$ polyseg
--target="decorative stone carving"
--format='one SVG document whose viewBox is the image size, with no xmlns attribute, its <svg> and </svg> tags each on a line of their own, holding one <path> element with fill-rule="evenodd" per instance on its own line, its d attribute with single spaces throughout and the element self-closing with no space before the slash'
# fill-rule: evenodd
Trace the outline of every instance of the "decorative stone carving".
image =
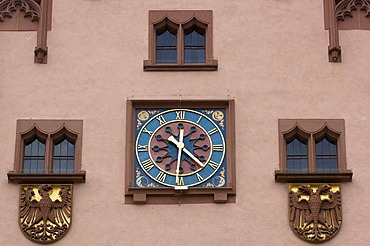
<svg viewBox="0 0 370 246">
<path fill-rule="evenodd" d="M 37 45 L 34 52 L 36 57 L 34 59 L 35 63 L 39 63 L 46 64 L 47 62 L 47 26 L 47 22 L 50 0 L 34 1 L 36 0 L 0 0 L 0 22 L 4 22 L 6 18 L 12 18 L 12 13 L 17 11 L 17 9 L 24 13 L 24 17 L 30 17 L 30 21 L 38 21 L 37 38 Z"/>
<path fill-rule="evenodd" d="M 330 5 L 329 12 L 329 48 L 328 46 L 329 60 L 331 62 L 341 62 L 341 48 L 339 42 L 338 21 L 345 21 L 345 17 L 348 16 L 353 17 L 351 12 L 357 10 L 366 11 L 366 17 L 370 17 L 370 0 L 328 0 Z"/>
<path fill-rule="evenodd" d="M 289 218 L 291 227 L 298 237 L 306 241 L 315 243 L 325 241 L 331 239 L 340 229 L 342 222 L 342 214 L 340 188 L 340 184 L 290 184 L 289 203 Z"/>
<path fill-rule="evenodd" d="M 38 243 L 51 243 L 62 238 L 68 231 L 71 225 L 72 207 L 72 185 L 55 185 L 44 184 L 40 185 L 22 185 L 20 192 L 20 208 L 19 215 L 20 227 L 25 236 L 31 240 Z"/>
<path fill-rule="evenodd" d="M 12 18 L 12 12 L 15 12 L 18 7 L 20 11 L 24 12 L 24 17 L 30 17 L 31 22 L 32 21 L 39 21 L 40 17 L 41 10 L 39 5 L 34 1 L 26 0 L 4 0 L 0 1 L 0 21 L 3 22 L 5 17 Z"/>
</svg>

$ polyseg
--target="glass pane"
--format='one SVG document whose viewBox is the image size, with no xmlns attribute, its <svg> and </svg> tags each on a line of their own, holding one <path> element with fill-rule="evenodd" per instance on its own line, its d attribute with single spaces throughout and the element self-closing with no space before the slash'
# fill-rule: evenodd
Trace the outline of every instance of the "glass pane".
<svg viewBox="0 0 370 246">
<path fill-rule="evenodd" d="M 45 148 L 45 144 L 44 144 L 37 139 L 36 139 L 30 143 L 26 144 L 24 148 L 23 165 L 23 172 L 26 173 L 43 173 L 44 171 Z"/>
<path fill-rule="evenodd" d="M 60 160 L 53 160 L 53 173 L 60 173 Z"/>
<path fill-rule="evenodd" d="M 60 143 L 61 147 L 61 156 L 67 156 L 67 141 L 66 139 Z"/>
<path fill-rule="evenodd" d="M 67 173 L 73 173 L 74 171 L 74 160 L 68 160 L 67 167 Z"/>
<path fill-rule="evenodd" d="M 167 29 L 161 33 L 157 33 L 156 42 L 156 63 L 164 64 L 165 63 L 177 63 L 177 41 L 176 34 L 171 32 L 171 31 Z"/>
<path fill-rule="evenodd" d="M 25 154 L 23 155 L 27 156 L 30 156 L 31 154 L 31 144 L 29 144 L 25 146 Z"/>
<path fill-rule="evenodd" d="M 307 148 L 307 143 L 301 141 L 297 138 L 296 138 L 286 144 L 287 156 L 287 172 L 308 172 L 308 167 Z"/>
<path fill-rule="evenodd" d="M 66 138 L 64 140 L 54 145 L 53 164 L 53 173 L 73 173 L 74 171 L 74 163 L 75 151 L 75 147 L 74 143 L 69 142 Z"/>
<path fill-rule="evenodd" d="M 200 30 L 195 29 L 185 33 L 185 48 L 184 55 L 185 63 L 204 63 L 206 62 L 205 55 L 205 32 Z"/>
<path fill-rule="evenodd" d="M 329 173 L 332 172 L 338 172 L 338 171 L 337 148 L 336 143 L 325 138 L 320 141 L 316 143 L 316 171 L 319 172 Z"/>
<path fill-rule="evenodd" d="M 68 143 L 68 151 L 67 152 L 69 157 L 74 157 L 75 147 L 74 149 L 74 144 L 73 144 L 69 142 Z"/>
<path fill-rule="evenodd" d="M 31 171 L 31 161 L 29 160 L 24 160 L 23 168 L 23 172 L 26 173 L 30 173 Z"/>
<path fill-rule="evenodd" d="M 66 173 L 67 164 L 67 160 L 64 159 L 60 161 L 60 172 L 62 173 Z"/>
<path fill-rule="evenodd" d="M 37 173 L 43 173 L 44 171 L 44 160 L 38 160 L 37 163 Z"/>
</svg>

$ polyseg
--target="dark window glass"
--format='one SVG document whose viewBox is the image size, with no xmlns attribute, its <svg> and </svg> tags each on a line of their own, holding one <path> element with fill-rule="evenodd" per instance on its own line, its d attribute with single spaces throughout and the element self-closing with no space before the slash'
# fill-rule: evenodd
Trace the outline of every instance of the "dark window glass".
<svg viewBox="0 0 370 246">
<path fill-rule="evenodd" d="M 325 138 L 324 139 L 316 143 L 316 171 L 319 172 L 338 172 L 338 166 L 337 149 L 336 142 L 333 142 Z"/>
<path fill-rule="evenodd" d="M 75 149 L 75 145 L 67 140 L 68 139 L 64 139 L 64 140 L 58 143 L 54 143 L 53 165 L 53 173 L 73 173 L 74 171 L 74 165 Z"/>
<path fill-rule="evenodd" d="M 205 32 L 204 30 L 196 29 L 192 29 L 190 30 L 185 32 L 185 63 L 205 63 Z"/>
<path fill-rule="evenodd" d="M 24 150 L 23 169 L 23 173 L 43 173 L 44 171 L 45 155 L 45 144 L 40 141 L 36 138 L 35 140 L 25 145 Z"/>
<path fill-rule="evenodd" d="M 176 33 L 172 32 L 168 29 L 167 29 L 162 32 L 157 33 L 156 40 L 156 63 L 177 63 L 177 44 Z"/>
<path fill-rule="evenodd" d="M 307 143 L 301 141 L 297 138 L 295 138 L 287 144 L 286 149 L 287 147 L 287 172 L 308 172 L 308 158 Z"/>
</svg>

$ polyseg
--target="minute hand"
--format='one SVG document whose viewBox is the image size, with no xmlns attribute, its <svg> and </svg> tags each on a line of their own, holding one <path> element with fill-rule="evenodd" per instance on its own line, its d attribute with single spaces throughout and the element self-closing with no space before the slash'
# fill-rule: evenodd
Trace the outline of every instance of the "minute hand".
<svg viewBox="0 0 370 246">
<path fill-rule="evenodd" d="M 201 162 L 189 151 L 184 147 L 181 149 L 192 159 L 199 165 L 202 167 L 206 166 Z M 181 142 L 178 142 L 172 135 L 168 138 L 168 142 L 169 141 L 173 143 L 179 148 L 181 148 L 182 147 L 180 143 Z"/>
</svg>

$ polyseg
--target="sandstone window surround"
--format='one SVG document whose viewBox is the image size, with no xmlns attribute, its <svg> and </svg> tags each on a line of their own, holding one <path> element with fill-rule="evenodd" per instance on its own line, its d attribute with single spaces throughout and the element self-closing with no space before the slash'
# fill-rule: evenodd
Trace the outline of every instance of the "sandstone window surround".
<svg viewBox="0 0 370 246">
<path fill-rule="evenodd" d="M 153 10 L 149 12 L 149 40 L 148 38 L 149 47 L 148 60 L 144 60 L 144 71 L 215 71 L 218 67 L 218 61 L 213 59 L 213 12 L 210 10 Z"/>
<path fill-rule="evenodd" d="M 52 0 L 0 0 L 0 31 L 37 31 L 37 44 L 34 51 L 34 63 L 46 64 L 48 51 L 47 42 L 47 31 L 51 29 Z"/>
<path fill-rule="evenodd" d="M 31 120 L 23 119 L 17 121 L 15 156 L 14 170 L 8 172 L 8 181 L 16 183 L 84 183 L 86 172 L 81 170 L 82 138 L 83 123 L 82 120 Z"/>
<path fill-rule="evenodd" d="M 342 58 L 341 53 L 341 47 L 339 44 L 339 30 L 351 30 L 355 29 L 366 30 L 370 30 L 370 0 L 323 0 L 324 6 L 324 25 L 326 30 L 329 30 L 329 45 L 328 49 L 329 57 L 329 62 L 341 62 Z"/>
<path fill-rule="evenodd" d="M 300 182 L 350 182 L 352 179 L 352 171 L 347 170 L 345 144 L 345 133 L 344 120 L 340 119 L 301 119 L 297 120 L 289 119 L 279 119 L 279 161 L 280 159 L 279 169 L 275 173 L 275 182 L 287 182 L 291 183 Z"/>
</svg>

